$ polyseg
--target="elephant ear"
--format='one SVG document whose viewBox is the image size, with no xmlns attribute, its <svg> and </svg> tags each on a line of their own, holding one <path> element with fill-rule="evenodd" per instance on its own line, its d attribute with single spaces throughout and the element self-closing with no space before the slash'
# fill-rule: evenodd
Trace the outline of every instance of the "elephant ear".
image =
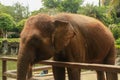
<svg viewBox="0 0 120 80">
<path fill-rule="evenodd" d="M 74 37 L 75 33 L 72 27 L 68 21 L 57 20 L 56 19 L 53 23 L 55 27 L 55 32 L 53 34 L 52 41 L 57 52 L 61 51 L 63 49 L 69 44 L 70 40 Z"/>
</svg>

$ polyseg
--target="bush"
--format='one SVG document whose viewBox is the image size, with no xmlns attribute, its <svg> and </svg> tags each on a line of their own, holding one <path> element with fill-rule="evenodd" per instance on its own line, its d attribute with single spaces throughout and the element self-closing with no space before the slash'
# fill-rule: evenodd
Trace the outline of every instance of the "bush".
<svg viewBox="0 0 120 80">
<path fill-rule="evenodd" d="M 116 40 L 116 45 L 120 45 L 120 38 Z"/>
<path fill-rule="evenodd" d="M 15 25 L 16 27 L 15 22 L 12 16 L 8 14 L 4 13 L 0 13 L 0 29 L 7 30 L 8 31 L 15 27 Z"/>
<path fill-rule="evenodd" d="M 27 19 L 22 19 L 21 21 L 17 23 L 17 29 L 19 33 L 21 32 Z"/>
<path fill-rule="evenodd" d="M 19 38 L 21 36 L 19 34 L 16 33 L 8 35 L 8 38 Z"/>
<path fill-rule="evenodd" d="M 109 27 L 113 34 L 115 39 L 118 40 L 116 39 L 120 38 L 120 24 L 112 24 L 110 25 L 109 26 Z"/>
</svg>

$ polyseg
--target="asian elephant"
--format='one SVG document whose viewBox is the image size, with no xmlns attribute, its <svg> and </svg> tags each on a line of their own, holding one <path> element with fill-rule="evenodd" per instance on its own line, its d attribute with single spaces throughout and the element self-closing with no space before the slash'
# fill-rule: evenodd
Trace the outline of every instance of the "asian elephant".
<svg viewBox="0 0 120 80">
<path fill-rule="evenodd" d="M 111 32 L 110 31 L 104 24 L 97 20 L 93 18 L 82 15 L 76 14 L 66 13 L 63 13 L 52 16 L 50 16 L 46 14 L 39 14 L 31 17 L 27 20 L 23 29 L 20 36 L 20 46 L 18 55 L 17 72 L 17 80 L 29 80 L 31 79 L 27 79 L 27 73 L 30 67 L 34 64 L 39 62 L 39 61 L 48 59 L 52 57 L 56 61 L 71 62 L 92 63 L 105 64 L 109 64 L 114 65 L 115 63 L 116 53 L 115 51 L 114 38 Z M 97 80 L 118 80 L 117 73 L 107 72 L 106 73 L 106 79 L 104 72 L 99 71 L 95 71 L 97 72 Z M 57 67 L 53 66 L 53 68 L 54 80 L 65 80 L 65 68 L 63 67 Z M 68 76 L 69 80 L 80 80 L 80 72 L 81 70 L 77 68 L 67 68 Z"/>
</svg>

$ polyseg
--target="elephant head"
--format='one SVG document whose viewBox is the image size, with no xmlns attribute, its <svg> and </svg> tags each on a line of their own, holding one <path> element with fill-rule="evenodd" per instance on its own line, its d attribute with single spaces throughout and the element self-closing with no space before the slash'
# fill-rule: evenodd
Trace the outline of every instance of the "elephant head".
<svg viewBox="0 0 120 80">
<path fill-rule="evenodd" d="M 17 80 L 27 80 L 27 74 L 30 66 L 32 66 L 34 64 L 39 62 L 39 61 L 51 58 L 56 53 L 60 51 L 69 44 L 70 40 L 74 37 L 75 33 L 70 23 L 66 21 L 60 20 L 58 20 L 52 17 L 47 15 L 39 14 L 40 15 L 33 16 L 31 17 L 27 20 L 23 29 L 20 36 L 20 46 L 18 55 L 17 72 Z"/>
</svg>

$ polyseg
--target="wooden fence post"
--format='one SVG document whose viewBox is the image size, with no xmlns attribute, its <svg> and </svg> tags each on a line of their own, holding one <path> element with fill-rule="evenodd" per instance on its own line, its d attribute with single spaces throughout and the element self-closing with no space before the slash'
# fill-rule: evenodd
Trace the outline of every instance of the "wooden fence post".
<svg viewBox="0 0 120 80">
<path fill-rule="evenodd" d="M 2 80 L 7 80 L 7 77 L 3 74 L 6 72 L 7 68 L 6 66 L 7 62 L 6 60 L 2 60 Z"/>
</svg>

